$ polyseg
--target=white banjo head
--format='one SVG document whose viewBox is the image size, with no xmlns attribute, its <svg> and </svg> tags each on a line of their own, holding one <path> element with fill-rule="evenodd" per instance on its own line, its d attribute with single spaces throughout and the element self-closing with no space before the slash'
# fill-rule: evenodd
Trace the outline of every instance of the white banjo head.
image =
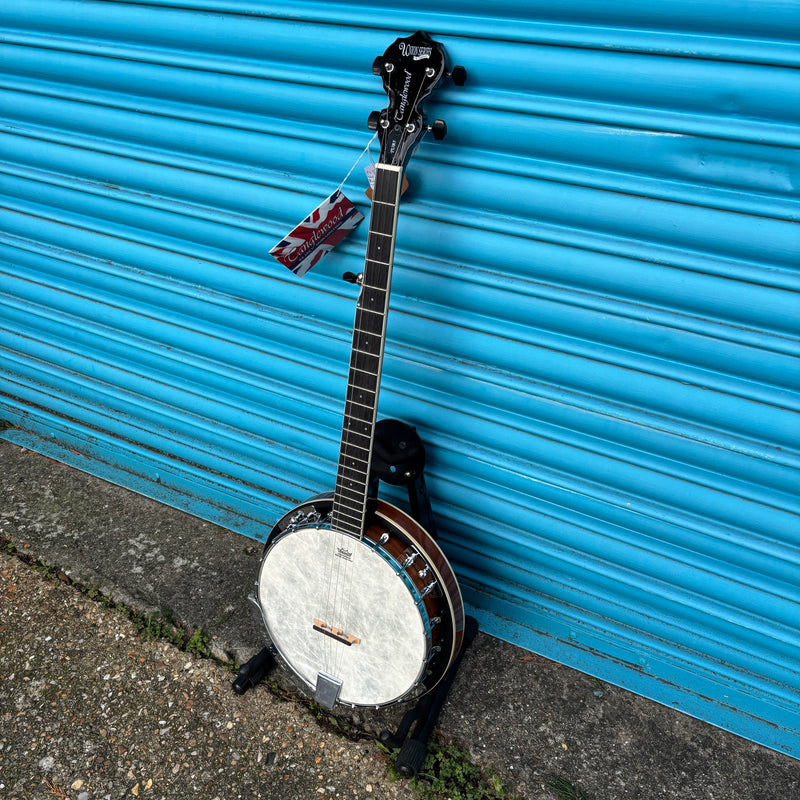
<svg viewBox="0 0 800 800">
<path fill-rule="evenodd" d="M 259 573 L 258 598 L 269 637 L 278 653 L 309 691 L 314 692 L 320 672 L 341 683 L 337 701 L 356 706 L 380 706 L 403 699 L 417 686 L 425 672 L 431 647 L 430 624 L 423 602 L 400 568 L 374 542 L 335 532 L 327 525 L 288 528 L 267 549 Z"/>
</svg>

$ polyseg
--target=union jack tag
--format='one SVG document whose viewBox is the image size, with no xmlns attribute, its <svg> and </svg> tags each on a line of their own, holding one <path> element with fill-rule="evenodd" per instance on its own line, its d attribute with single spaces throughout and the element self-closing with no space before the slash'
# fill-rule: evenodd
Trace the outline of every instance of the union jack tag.
<svg viewBox="0 0 800 800">
<path fill-rule="evenodd" d="M 268 252 L 300 278 L 316 264 L 365 218 L 338 188 L 283 239 Z"/>
</svg>

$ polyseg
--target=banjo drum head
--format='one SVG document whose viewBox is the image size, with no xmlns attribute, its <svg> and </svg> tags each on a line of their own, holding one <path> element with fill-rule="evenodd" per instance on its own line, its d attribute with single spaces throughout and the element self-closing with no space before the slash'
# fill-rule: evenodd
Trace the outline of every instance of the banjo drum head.
<svg viewBox="0 0 800 800">
<path fill-rule="evenodd" d="M 411 590 L 396 567 L 371 544 L 320 525 L 290 529 L 277 537 L 264 554 L 258 578 L 258 598 L 269 638 L 286 664 L 313 694 L 320 672 L 342 682 L 337 702 L 358 706 L 380 706 L 403 699 L 419 682 L 426 668 L 431 642 L 425 605 Z"/>
</svg>

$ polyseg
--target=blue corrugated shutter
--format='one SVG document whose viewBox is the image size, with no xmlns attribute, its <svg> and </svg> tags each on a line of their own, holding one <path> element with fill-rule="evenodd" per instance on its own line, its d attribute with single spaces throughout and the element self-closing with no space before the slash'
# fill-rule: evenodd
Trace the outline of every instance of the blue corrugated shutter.
<svg viewBox="0 0 800 800">
<path fill-rule="evenodd" d="M 367 141 L 366 115 L 385 103 L 370 63 L 397 36 L 426 28 L 470 74 L 466 88 L 441 91 L 429 110 L 447 121 L 450 133 L 442 145 L 426 141 L 410 164 L 411 191 L 402 207 L 381 412 L 416 424 L 429 448 L 428 481 L 445 547 L 484 629 L 797 756 L 800 739 L 800 526 L 798 522 L 798 233 L 800 5 L 789 2 L 534 2 L 395 4 L 197 0 L 125 3 L 31 0 L 3 7 L 0 250 L 0 417 L 13 427 L 4 436 L 258 537 L 293 503 L 330 486 L 334 474 L 354 293 L 339 275 L 361 267 L 365 232 L 361 230 L 301 281 L 267 256 L 268 249 L 339 183 Z M 345 189 L 357 201 L 366 182 L 358 170 Z"/>
</svg>

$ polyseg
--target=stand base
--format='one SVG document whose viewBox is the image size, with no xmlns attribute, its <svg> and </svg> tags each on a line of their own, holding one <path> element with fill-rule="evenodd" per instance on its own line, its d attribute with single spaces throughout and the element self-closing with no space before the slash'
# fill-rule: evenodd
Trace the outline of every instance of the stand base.
<svg viewBox="0 0 800 800">
<path fill-rule="evenodd" d="M 464 653 L 476 636 L 478 629 L 478 622 L 472 617 L 466 616 L 464 637 L 460 651 L 435 690 L 423 696 L 403 717 L 396 731 L 383 730 L 380 735 L 380 740 L 389 747 L 401 749 L 394 764 L 403 777 L 410 778 L 417 774 L 427 754 L 427 741 L 451 687 Z M 414 730 L 409 736 L 413 724 Z"/>
<path fill-rule="evenodd" d="M 268 647 L 264 647 L 261 651 L 240 667 L 236 679 L 232 682 L 232 687 L 235 693 L 239 695 L 243 695 L 250 689 L 255 687 L 266 675 L 270 670 L 274 663 L 274 659 Z"/>
</svg>

